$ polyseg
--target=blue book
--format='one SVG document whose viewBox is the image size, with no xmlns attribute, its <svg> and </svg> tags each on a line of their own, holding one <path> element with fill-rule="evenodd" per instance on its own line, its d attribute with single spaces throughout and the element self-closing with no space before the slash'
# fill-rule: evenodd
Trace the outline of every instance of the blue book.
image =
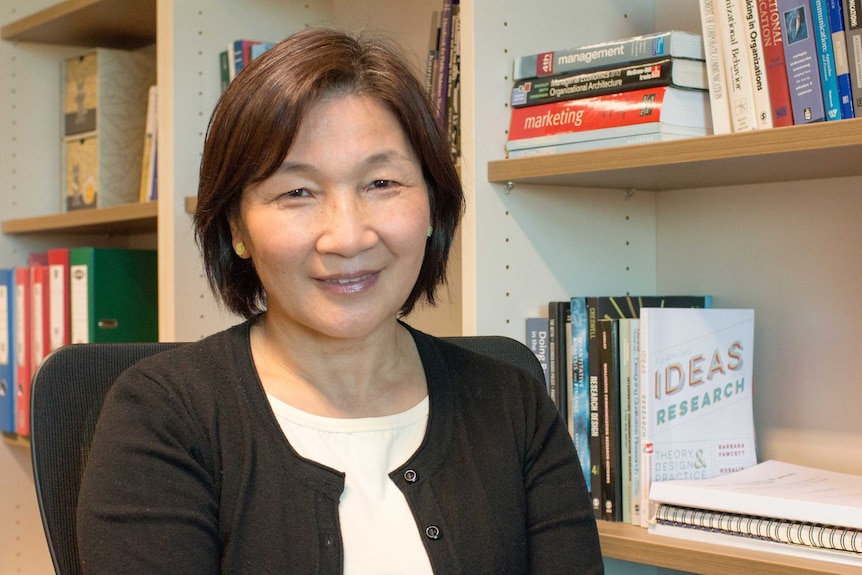
<svg viewBox="0 0 862 575">
<path fill-rule="evenodd" d="M 828 5 L 828 0 L 811 0 L 812 14 L 816 49 L 819 65 L 821 84 L 827 121 L 841 119 L 840 98 L 836 72 Z"/>
<path fill-rule="evenodd" d="M 573 297 L 570 302 L 571 324 L 572 387 L 572 406 L 571 411 L 572 433 L 588 491 L 591 487 L 590 459 L 591 455 L 590 444 L 590 397 L 588 381 L 588 324 L 586 298 L 582 297 Z"/>
<path fill-rule="evenodd" d="M 9 268 L 0 269 L 0 432 L 7 433 L 16 433 L 15 416 L 15 393 L 14 376 L 16 368 L 15 357 L 15 281 L 14 270 Z"/>
<path fill-rule="evenodd" d="M 818 58 L 814 32 L 812 28 L 811 5 L 808 0 L 776 0 L 779 13 L 791 99 L 794 125 L 823 121 L 825 117 L 823 94 L 818 67 Z"/>
<path fill-rule="evenodd" d="M 845 20 L 841 0 L 828 0 L 829 17 L 832 35 L 832 41 L 835 64 L 835 68 L 839 94 L 839 105 L 842 119 L 855 117 L 852 95 L 852 88 L 847 47 L 845 27 Z"/>
</svg>

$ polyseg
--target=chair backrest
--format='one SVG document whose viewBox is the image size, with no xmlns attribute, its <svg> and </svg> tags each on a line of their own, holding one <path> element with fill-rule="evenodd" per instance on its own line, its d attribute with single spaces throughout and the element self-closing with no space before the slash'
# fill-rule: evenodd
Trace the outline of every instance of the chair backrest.
<svg viewBox="0 0 862 575">
<path fill-rule="evenodd" d="M 76 512 L 79 488 L 99 412 L 110 386 L 123 371 L 142 358 L 184 344 L 178 343 L 128 343 L 124 344 L 81 344 L 62 347 L 47 357 L 34 376 L 31 393 L 31 452 L 38 505 L 51 556 L 57 575 L 77 575 L 81 572 L 76 539 Z M 499 336 L 445 337 L 453 343 L 528 370 L 541 382 L 544 376 L 541 366 L 531 350 L 516 340 Z"/>
</svg>

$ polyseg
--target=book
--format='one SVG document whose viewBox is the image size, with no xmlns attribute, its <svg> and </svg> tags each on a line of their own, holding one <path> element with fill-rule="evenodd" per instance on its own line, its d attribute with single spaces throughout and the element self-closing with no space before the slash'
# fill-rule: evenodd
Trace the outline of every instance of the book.
<svg viewBox="0 0 862 575">
<path fill-rule="evenodd" d="M 141 342 L 158 341 L 157 254 L 155 250 L 80 247 L 70 249 L 70 287 L 71 343 Z"/>
<path fill-rule="evenodd" d="M 710 130 L 659 124 L 642 124 L 630 127 L 626 126 L 597 130 L 591 135 L 599 135 L 609 136 L 568 143 L 530 148 L 515 149 L 508 152 L 508 158 L 529 157 L 540 155 L 607 148 L 676 140 L 709 135 Z M 630 135 L 614 137 L 607 135 L 627 131 Z"/>
<path fill-rule="evenodd" d="M 622 521 L 621 433 L 619 348 L 618 319 L 598 319 L 596 323 L 599 343 L 599 352 L 598 361 L 601 402 L 600 411 L 602 458 L 601 470 L 602 478 L 602 519 L 609 521 Z"/>
<path fill-rule="evenodd" d="M 773 127 L 780 127 L 793 125 L 793 117 L 786 63 L 784 52 L 784 42 L 776 0 L 766 0 L 759 3 L 758 8 L 764 60 L 768 81 Z"/>
<path fill-rule="evenodd" d="M 841 120 L 840 98 L 836 71 L 828 4 L 828 0 L 811 0 L 813 23 L 816 51 L 818 59 L 825 111 L 827 121 Z"/>
<path fill-rule="evenodd" d="M 662 295 L 636 296 L 626 295 L 622 296 L 578 296 L 570 298 L 570 315 L 572 319 L 573 365 L 580 368 L 573 374 L 573 400 L 572 417 L 574 423 L 576 446 L 590 455 L 580 462 L 590 476 L 589 485 L 594 513 L 598 519 L 603 518 L 601 487 L 603 465 L 601 435 L 599 431 L 603 428 L 601 386 L 599 364 L 599 343 L 597 322 L 603 319 L 638 318 L 642 306 L 712 307 L 712 298 L 708 296 Z M 578 440 L 577 430 L 583 428 L 588 434 L 585 440 Z"/>
<path fill-rule="evenodd" d="M 433 94 L 434 79 L 436 73 L 435 68 L 438 56 L 440 28 L 440 10 L 431 10 L 431 16 L 428 49 L 426 53 L 426 58 L 423 79 L 423 85 L 426 92 L 429 96 Z"/>
<path fill-rule="evenodd" d="M 662 57 L 672 57 L 704 60 L 703 46 L 700 35 L 689 32 L 670 30 L 570 48 L 516 57 L 514 61 L 513 79 L 517 81 L 529 78 L 546 76 L 568 72 L 580 72 L 623 64 L 631 64 Z"/>
<path fill-rule="evenodd" d="M 632 358 L 635 351 L 633 338 L 633 325 L 639 320 L 630 318 L 621 318 L 616 321 L 618 325 L 617 331 L 619 372 L 620 460 L 621 501 L 620 506 L 621 520 L 625 523 L 632 523 L 632 477 L 631 473 L 632 459 L 631 453 L 632 443 L 631 439 L 632 419 L 632 387 L 633 383 L 632 372 Z"/>
<path fill-rule="evenodd" d="M 549 321 L 547 317 L 528 317 L 525 321 L 525 343 L 531 350 L 535 354 L 541 365 L 543 370 L 546 388 L 548 388 L 548 378 L 549 348 L 548 341 Z"/>
<path fill-rule="evenodd" d="M 566 403 L 568 394 L 565 388 L 568 378 L 566 372 L 568 348 L 566 337 L 566 323 L 571 321 L 569 301 L 562 300 L 548 302 L 548 315 L 549 325 L 548 329 L 549 347 L 549 392 L 564 419 L 568 416 Z"/>
<path fill-rule="evenodd" d="M 461 109 L 460 104 L 460 95 L 461 91 L 460 80 L 460 46 L 461 22 L 460 5 L 457 0 L 452 6 L 452 17 L 450 45 L 449 70 L 447 87 L 446 126 L 452 158 L 456 163 L 460 161 L 461 148 L 460 137 L 461 133 L 460 126 Z"/>
<path fill-rule="evenodd" d="M 629 467 L 630 483 L 629 495 L 630 499 L 630 524 L 640 526 L 643 522 L 641 516 L 641 503 L 640 480 L 641 454 L 640 435 L 642 412 L 639 390 L 640 360 L 639 350 L 640 346 L 640 318 L 625 319 L 628 324 L 630 333 L 629 338 L 631 358 L 629 372 L 630 377 L 629 408 L 630 416 L 629 420 L 630 430 L 628 437 L 630 461 Z"/>
<path fill-rule="evenodd" d="M 862 476 L 841 473 L 774 460 L 767 460 L 739 471 L 705 480 L 683 480 L 654 483 L 650 497 L 656 505 L 656 515 L 649 529 L 655 533 L 676 534 L 663 526 L 685 527 L 691 532 L 713 531 L 728 536 L 725 540 L 729 545 L 737 539 L 748 538 L 776 544 L 774 550 L 790 551 L 813 548 L 850 552 L 855 555 L 839 554 L 823 555 L 826 560 L 844 557 L 862 567 Z"/>
<path fill-rule="evenodd" d="M 713 133 L 718 134 L 731 133 L 732 129 L 730 117 L 723 53 L 721 46 L 720 33 L 716 19 L 716 7 L 718 0 L 699 0 L 699 8 L 701 19 L 702 35 L 704 43 L 705 63 L 707 67 L 708 87 L 710 98 L 710 109 L 712 121 Z"/>
<path fill-rule="evenodd" d="M 753 409 L 754 311 L 750 309 L 641 308 L 640 321 L 640 365 L 639 390 L 643 413 L 641 433 L 641 519 L 655 516 L 650 495 L 653 483 L 676 479 L 707 479 L 750 467 L 757 463 Z"/>
<path fill-rule="evenodd" d="M 158 197 L 154 189 L 156 180 L 156 171 L 157 167 L 156 158 L 157 131 L 158 123 L 157 113 L 158 95 L 157 85 L 151 85 L 148 91 L 148 97 L 146 123 L 144 134 L 144 141 L 141 165 L 141 172 L 139 194 L 139 202 L 145 202 L 152 201 Z"/>
<path fill-rule="evenodd" d="M 272 42 L 268 42 L 262 41 L 258 43 L 251 44 L 249 48 L 249 62 L 253 61 L 259 57 L 264 53 L 274 47 L 275 44 Z"/>
<path fill-rule="evenodd" d="M 506 147 L 508 151 L 526 148 L 563 144 L 606 137 L 618 137 L 657 129 L 661 124 L 711 130 L 711 122 L 708 93 L 704 91 L 686 90 L 668 86 L 664 86 L 545 104 L 512 109 L 509 132 Z M 620 128 L 610 136 L 606 132 L 597 132 L 611 128 Z M 649 128 L 637 127 L 643 124 L 650 124 Z"/>
<path fill-rule="evenodd" d="M 855 118 L 855 112 L 852 100 L 852 90 L 848 57 L 843 9 L 841 0 L 827 0 L 830 27 L 832 36 L 832 44 L 835 63 L 835 69 L 839 95 L 839 105 L 842 119 Z"/>
<path fill-rule="evenodd" d="M 228 43 L 227 49 L 228 63 L 228 75 L 229 81 L 232 81 L 242 70 L 247 63 L 251 61 L 250 49 L 252 45 L 261 43 L 262 41 L 246 39 L 236 39 Z"/>
<path fill-rule="evenodd" d="M 812 26 L 810 3 L 806 0 L 776 0 L 781 28 L 794 121 L 795 125 L 824 121 L 825 113 L 815 38 Z"/>
<path fill-rule="evenodd" d="M 4 434 L 16 434 L 15 415 L 16 402 L 15 377 L 15 274 L 14 268 L 1 268 L 0 273 L 0 431 Z"/>
<path fill-rule="evenodd" d="M 230 56 L 228 50 L 223 50 L 219 52 L 219 75 L 221 92 L 224 92 L 231 80 L 230 64 L 229 62 Z"/>
<path fill-rule="evenodd" d="M 31 341 L 30 348 L 32 373 L 35 373 L 50 350 L 50 280 L 49 267 L 47 263 L 47 254 L 43 253 L 44 258 L 37 262 L 30 264 L 30 309 Z"/>
<path fill-rule="evenodd" d="M 510 101 L 512 107 L 521 107 L 632 90 L 661 86 L 672 86 L 683 88 L 704 90 L 708 88 L 706 72 L 706 65 L 705 61 L 674 58 L 664 58 L 659 60 L 629 65 L 601 69 L 587 72 L 567 73 L 515 82 Z"/>
<path fill-rule="evenodd" d="M 591 438 L 590 433 L 591 407 L 591 396 L 588 378 L 588 322 L 586 305 L 583 304 L 584 298 L 571 298 L 569 304 L 569 314 L 571 322 L 571 330 L 570 351 L 572 370 L 571 394 L 572 398 L 570 418 L 573 438 L 588 491 L 591 490 L 592 477 L 591 470 Z"/>
<path fill-rule="evenodd" d="M 440 24 L 439 47 L 437 53 L 437 61 L 434 69 L 435 73 L 432 86 L 432 101 L 435 107 L 437 120 L 441 128 L 446 130 L 448 98 L 449 64 L 451 53 L 450 49 L 452 38 L 452 19 L 453 5 L 459 0 L 442 0 L 442 6 L 440 10 Z"/>
<path fill-rule="evenodd" d="M 15 397 L 16 409 L 15 413 L 16 433 L 22 436 L 29 436 L 29 409 L 30 387 L 32 374 L 31 367 L 31 348 L 30 299 L 31 295 L 30 286 L 30 273 L 29 266 L 14 267 L 15 275 L 15 309 L 14 313 L 15 327 Z"/>
<path fill-rule="evenodd" d="M 862 24 L 860 24 L 859 16 L 862 11 L 862 0 L 842 0 L 842 12 L 844 16 L 845 32 L 851 88 L 851 99 L 856 117 L 862 117 Z"/>
<path fill-rule="evenodd" d="M 741 0 L 720 0 L 716 15 L 720 32 L 727 85 L 729 107 L 733 132 L 740 132 L 757 129 L 758 125 L 750 68 L 748 62 L 745 26 Z"/>
<path fill-rule="evenodd" d="M 50 333 L 49 350 L 52 351 L 71 343 L 70 328 L 70 318 L 69 257 L 70 253 L 69 248 L 54 248 L 48 250 L 49 282 L 49 289 L 50 313 L 49 317 Z"/>
<path fill-rule="evenodd" d="M 772 118 L 772 113 L 766 65 L 763 51 L 758 4 L 764 0 L 742 0 L 741 8 L 745 23 L 744 28 L 747 39 L 745 43 L 749 67 L 749 71 L 754 98 L 756 127 L 762 129 L 773 127 Z"/>
</svg>

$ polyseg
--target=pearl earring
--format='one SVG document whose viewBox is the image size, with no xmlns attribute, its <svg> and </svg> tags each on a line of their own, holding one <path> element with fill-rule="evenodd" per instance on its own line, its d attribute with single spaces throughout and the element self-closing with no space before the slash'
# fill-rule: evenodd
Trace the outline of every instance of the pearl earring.
<svg viewBox="0 0 862 575">
<path fill-rule="evenodd" d="M 235 248 L 235 252 L 238 256 L 242 256 L 245 252 L 246 248 L 243 242 L 240 242 L 236 244 Z"/>
</svg>

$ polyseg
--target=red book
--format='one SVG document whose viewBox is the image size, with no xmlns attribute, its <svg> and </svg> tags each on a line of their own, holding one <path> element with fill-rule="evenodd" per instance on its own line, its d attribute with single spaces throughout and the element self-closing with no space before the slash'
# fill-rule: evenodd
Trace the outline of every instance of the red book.
<svg viewBox="0 0 862 575">
<path fill-rule="evenodd" d="M 69 256 L 70 252 L 68 248 L 57 248 L 48 251 L 50 307 L 50 333 L 49 352 L 70 343 L 70 295 Z"/>
<path fill-rule="evenodd" d="M 29 436 L 29 409 L 31 366 L 30 339 L 30 267 L 17 267 L 15 271 L 15 348 L 16 358 L 15 362 L 16 392 L 16 430 L 19 435 Z"/>
<path fill-rule="evenodd" d="M 668 86 L 663 86 L 587 98 L 583 98 L 512 109 L 507 149 L 512 150 L 613 137 L 633 135 L 670 125 L 689 130 L 693 136 L 711 133 L 711 116 L 708 91 L 689 90 Z"/>
<path fill-rule="evenodd" d="M 776 0 L 767 0 L 758 3 L 758 12 L 759 18 L 769 94 L 772 111 L 773 127 L 793 125 L 793 117 L 790 93 L 780 21 L 781 16 L 778 10 Z"/>
</svg>

